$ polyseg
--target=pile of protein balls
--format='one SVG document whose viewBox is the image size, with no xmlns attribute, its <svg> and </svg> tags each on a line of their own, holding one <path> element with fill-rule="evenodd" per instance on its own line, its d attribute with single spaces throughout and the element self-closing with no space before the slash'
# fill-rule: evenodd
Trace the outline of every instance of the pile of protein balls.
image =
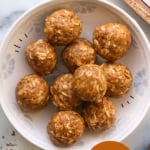
<svg viewBox="0 0 150 150">
<path fill-rule="evenodd" d="M 132 77 L 131 73 L 127 67 L 115 61 L 121 58 L 128 50 L 131 44 L 131 34 L 129 30 L 125 25 L 117 23 L 109 23 L 96 27 L 93 31 L 93 43 L 89 42 L 87 39 L 79 37 L 82 30 L 82 26 L 81 21 L 77 15 L 70 10 L 60 9 L 49 15 L 45 20 L 45 24 L 44 31 L 47 41 L 40 39 L 28 45 L 25 54 L 26 59 L 28 63 L 35 72 L 36 74 L 27 75 L 20 80 L 16 87 L 16 96 L 17 102 L 21 109 L 28 112 L 40 110 L 47 105 L 50 100 L 53 103 L 54 107 L 58 108 L 59 111 L 51 116 L 47 126 L 47 131 L 52 141 L 56 144 L 66 146 L 75 143 L 82 135 L 84 131 L 85 125 L 92 131 L 99 131 L 109 129 L 115 122 L 115 109 L 110 97 L 119 98 L 124 96 L 130 89 L 132 82 Z M 63 74 L 56 77 L 50 87 L 43 77 L 52 73 L 57 64 L 57 56 L 55 50 L 55 46 L 61 46 L 65 46 L 62 57 L 66 66 L 67 66 L 71 73 Z M 107 61 L 100 65 L 96 64 L 97 54 Z M 82 109 L 81 115 L 75 111 L 79 105 Z"/>
</svg>

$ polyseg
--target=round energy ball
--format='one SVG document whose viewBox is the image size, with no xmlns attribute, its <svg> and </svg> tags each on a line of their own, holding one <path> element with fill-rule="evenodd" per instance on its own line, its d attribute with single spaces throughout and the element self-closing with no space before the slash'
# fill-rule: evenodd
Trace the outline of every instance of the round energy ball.
<svg viewBox="0 0 150 150">
<path fill-rule="evenodd" d="M 75 13 L 70 10 L 64 9 L 60 9 L 55 11 L 51 14 L 45 19 L 45 25 L 44 29 L 45 35 L 49 41 L 52 45 L 66 45 L 79 37 L 79 36 L 82 31 L 82 27 L 81 22 L 79 18 Z"/>
<path fill-rule="evenodd" d="M 32 111 L 39 110 L 43 108 L 49 101 L 49 88 L 47 82 L 40 76 L 35 74 L 31 74 L 24 77 L 19 81 L 16 87 L 16 101 L 17 103 L 23 111 L 28 111 L 26 112 Z"/>
<path fill-rule="evenodd" d="M 83 118 L 76 112 L 72 111 L 62 111 L 55 113 L 50 119 L 50 120 L 47 126 L 47 131 L 51 139 L 56 145 L 67 146 L 68 146 L 76 142 L 82 135 L 85 127 Z"/>
<path fill-rule="evenodd" d="M 51 74 L 54 69 L 56 65 L 57 61 L 56 53 L 54 49 L 50 44 L 45 41 L 41 39 L 37 41 L 30 44 L 29 45 L 26 50 L 25 55 L 27 61 L 31 67 L 37 74 L 42 75 L 46 75 Z"/>
<path fill-rule="evenodd" d="M 115 123 L 116 117 L 115 108 L 111 100 L 107 98 L 103 98 L 100 103 L 97 103 L 93 102 L 89 103 L 89 102 L 84 105 L 83 110 L 83 117 L 85 122 L 89 129 L 94 131 L 101 130 L 105 130 L 111 127 L 113 127 L 111 126 Z"/>
<path fill-rule="evenodd" d="M 107 23 L 109 24 L 105 24 L 96 28 L 95 29 L 93 33 L 93 45 L 98 54 L 105 59 L 109 61 L 113 61 L 117 60 L 123 56 L 128 50 L 131 44 L 131 35 L 130 31 L 125 25 L 117 23 Z"/>
<path fill-rule="evenodd" d="M 60 110 L 72 110 L 74 109 L 81 104 L 81 100 L 73 93 L 72 88 L 73 75 L 71 74 L 63 74 L 56 77 L 56 78 L 53 82 L 50 88 L 50 90 L 52 102 L 56 108 L 57 107 Z"/>
<path fill-rule="evenodd" d="M 74 70 L 80 66 L 88 64 L 94 64 L 96 60 L 96 53 L 92 46 L 92 44 L 87 40 L 83 38 L 80 38 L 75 40 L 66 47 L 63 53 L 63 59 L 66 65 L 72 73 L 73 71 L 74 73 Z"/>
<path fill-rule="evenodd" d="M 101 66 L 102 69 L 105 75 L 107 82 L 107 90 L 106 95 L 112 97 L 121 97 L 125 95 L 129 90 L 132 84 L 132 75 L 129 69 L 125 66 L 119 63 L 103 63 Z"/>
<path fill-rule="evenodd" d="M 100 66 L 93 64 L 89 64 L 80 67 L 75 70 L 74 75 L 72 86 L 73 88 L 73 92 L 79 97 L 83 100 L 86 101 L 98 101 L 105 95 L 107 88 L 107 82 L 105 77 L 100 67 Z"/>
</svg>

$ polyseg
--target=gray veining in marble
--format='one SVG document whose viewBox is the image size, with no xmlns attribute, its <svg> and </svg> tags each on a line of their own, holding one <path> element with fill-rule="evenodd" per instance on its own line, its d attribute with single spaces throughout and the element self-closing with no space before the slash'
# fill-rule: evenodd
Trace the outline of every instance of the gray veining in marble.
<svg viewBox="0 0 150 150">
<path fill-rule="evenodd" d="M 17 10 L 13 12 L 9 15 L 4 17 L 1 17 L 0 20 L 0 41 L 3 37 L 3 36 L 11 25 L 13 24 L 15 20 L 19 18 L 24 12 L 23 10 Z"/>
<path fill-rule="evenodd" d="M 0 18 L 0 30 L 6 29 L 10 28 L 9 27 L 14 21 L 15 20 L 25 12 L 21 10 L 18 10 L 11 13 L 11 14 L 3 18 Z"/>
</svg>

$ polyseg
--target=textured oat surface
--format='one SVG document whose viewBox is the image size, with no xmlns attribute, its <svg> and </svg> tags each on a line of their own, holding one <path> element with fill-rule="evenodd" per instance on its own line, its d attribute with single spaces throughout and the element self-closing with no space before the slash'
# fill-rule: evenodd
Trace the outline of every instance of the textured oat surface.
<svg viewBox="0 0 150 150">
<path fill-rule="evenodd" d="M 76 40 L 69 44 L 65 49 L 63 53 L 63 59 L 65 63 L 71 72 L 75 72 L 73 71 L 80 66 L 87 64 L 94 64 L 96 60 L 96 53 L 92 46 L 92 44 L 87 40 L 83 38 L 80 38 Z"/>
<path fill-rule="evenodd" d="M 125 95 L 130 89 L 132 84 L 132 75 L 129 69 L 125 66 L 119 63 L 103 63 L 101 66 L 102 70 L 103 69 L 105 76 L 107 80 L 107 90 L 106 94 L 107 96 L 116 97 L 121 97 Z"/>
<path fill-rule="evenodd" d="M 106 79 L 102 71 L 98 65 L 93 64 L 89 64 L 80 67 L 75 70 L 73 82 L 73 90 L 82 100 L 87 101 L 97 101 L 101 99 L 105 94 L 107 88 L 107 84 Z"/>
<path fill-rule="evenodd" d="M 88 103 L 84 105 L 83 112 L 83 117 L 85 121 L 86 125 L 87 123 L 88 128 L 95 131 L 96 130 L 105 130 L 111 127 L 115 122 L 116 115 L 115 112 L 115 108 L 111 100 L 107 98 L 103 98 L 100 103 L 91 102 L 93 103 L 86 102 Z"/>
<path fill-rule="evenodd" d="M 83 118 L 77 113 L 73 111 L 61 111 L 55 114 L 51 117 L 49 122 L 47 128 L 48 133 L 53 142 L 58 145 L 63 145 L 65 146 L 70 145 L 76 142 L 82 136 L 85 127 Z"/>
<path fill-rule="evenodd" d="M 22 78 L 18 83 L 16 87 L 16 100 L 18 104 L 23 111 L 33 111 L 38 110 L 42 108 L 48 103 L 49 99 L 49 88 L 47 82 L 41 77 L 35 74 L 31 74 L 33 75 L 28 75 Z"/>
<path fill-rule="evenodd" d="M 55 67 L 57 62 L 57 59 L 55 51 L 53 47 L 48 43 L 42 39 L 38 40 L 29 44 L 26 50 L 25 55 L 27 61 L 33 70 L 38 74 L 42 75 L 46 75 L 51 74 Z"/>
<path fill-rule="evenodd" d="M 55 107 L 56 107 L 60 110 L 70 110 L 74 109 L 78 106 L 80 105 L 81 101 L 77 96 L 73 93 L 72 88 L 73 75 L 71 74 L 62 74 L 64 75 L 59 75 L 53 82 L 53 83 L 50 88 L 51 96 L 52 101 Z"/>
<path fill-rule="evenodd" d="M 69 43 L 75 39 L 77 39 L 82 31 L 82 27 L 81 22 L 79 18 L 75 13 L 70 10 L 62 9 L 58 10 L 57 10 L 48 16 L 45 20 L 45 26 L 44 31 L 46 36 L 50 42 L 51 44 L 56 45 L 65 45 Z"/>
<path fill-rule="evenodd" d="M 131 34 L 129 30 L 125 25 L 116 23 L 109 23 L 101 26 L 96 27 L 93 33 L 93 44 L 95 49 L 100 56 L 107 60 L 112 61 L 118 60 L 120 58 L 127 52 L 130 46 L 131 42 Z"/>
</svg>

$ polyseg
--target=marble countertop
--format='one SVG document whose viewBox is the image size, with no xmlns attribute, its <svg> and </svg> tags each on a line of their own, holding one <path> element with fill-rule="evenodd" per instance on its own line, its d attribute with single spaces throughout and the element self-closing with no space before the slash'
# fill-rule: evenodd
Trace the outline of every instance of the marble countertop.
<svg viewBox="0 0 150 150">
<path fill-rule="evenodd" d="M 3 38 L 8 29 L 15 20 L 22 14 L 27 10 L 39 2 L 43 1 L 41 0 L 31 0 L 27 2 L 28 1 L 12 0 L 3 0 L 5 1 L 0 0 L 0 40 L 1 42 Z M 4 114 L 0 106 L 0 150 L 40 150 L 40 149 L 36 147 L 23 138 L 12 126 L 7 119 Z M 125 144 L 132 150 L 147 150 L 148 146 L 150 143 L 150 108 L 145 117 L 141 123 L 127 138 L 122 141 Z M 124 0 L 107 0 L 117 5 L 123 9 L 131 15 L 136 20 L 143 30 L 150 41 L 150 25 L 149 25 L 143 20 L 130 8 L 122 1 Z"/>
</svg>

